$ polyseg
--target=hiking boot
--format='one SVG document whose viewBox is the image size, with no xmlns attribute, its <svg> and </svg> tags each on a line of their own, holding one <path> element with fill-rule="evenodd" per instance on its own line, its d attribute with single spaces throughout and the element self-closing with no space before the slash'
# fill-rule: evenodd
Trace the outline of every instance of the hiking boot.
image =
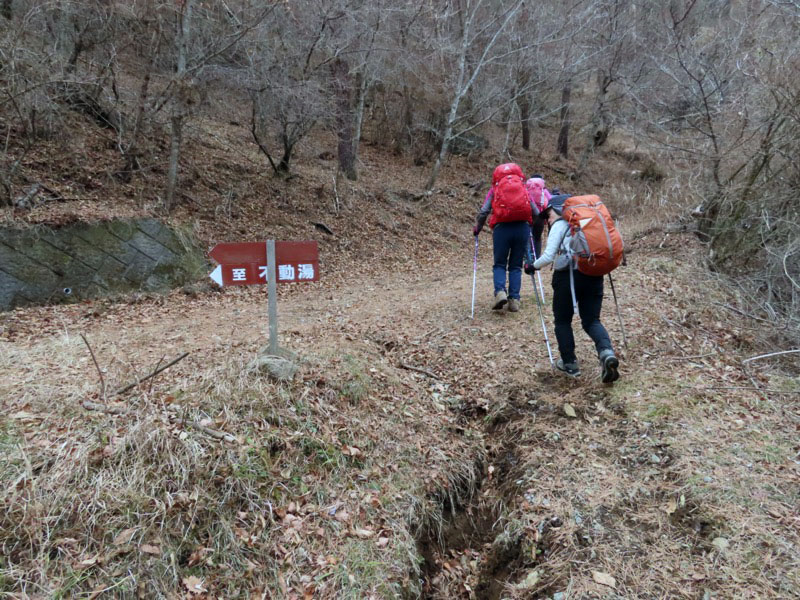
<svg viewBox="0 0 800 600">
<path fill-rule="evenodd" d="M 494 303 L 492 307 L 493 310 L 498 310 L 502 309 L 507 302 L 507 293 L 503 290 L 499 290 L 501 291 L 496 292 L 494 298 Z"/>
<path fill-rule="evenodd" d="M 599 352 L 599 358 L 601 366 L 601 381 L 604 383 L 612 383 L 619 378 L 618 365 L 619 367 L 619 361 L 612 349 L 607 349 Z"/>
<path fill-rule="evenodd" d="M 561 371 L 574 378 L 580 376 L 580 370 L 577 363 L 578 362 L 566 363 L 562 360 L 564 359 L 559 359 L 556 363 L 556 368 Z"/>
<path fill-rule="evenodd" d="M 511 312 L 518 312 L 520 309 L 520 300 L 518 299 L 513 298 L 509 300 L 508 305 L 508 311 Z"/>
</svg>

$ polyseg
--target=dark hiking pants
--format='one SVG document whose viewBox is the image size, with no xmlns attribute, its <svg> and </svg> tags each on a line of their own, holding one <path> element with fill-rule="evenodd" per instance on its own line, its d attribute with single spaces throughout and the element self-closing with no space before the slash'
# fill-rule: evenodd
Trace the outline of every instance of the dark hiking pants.
<svg viewBox="0 0 800 600">
<path fill-rule="evenodd" d="M 582 327 L 594 342 L 598 353 L 603 350 L 612 348 L 610 338 L 600 319 L 603 296 L 603 276 L 587 276 L 576 269 L 573 271 L 575 291 Z M 552 278 L 555 331 L 561 357 L 566 364 L 576 362 L 575 343 L 571 324 L 574 312 L 570 284 L 570 270 L 555 271 Z"/>
</svg>

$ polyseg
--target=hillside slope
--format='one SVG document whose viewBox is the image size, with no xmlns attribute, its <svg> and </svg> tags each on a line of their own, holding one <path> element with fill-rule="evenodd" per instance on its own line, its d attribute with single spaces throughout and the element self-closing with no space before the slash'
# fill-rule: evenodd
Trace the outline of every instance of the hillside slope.
<svg viewBox="0 0 800 600">
<path fill-rule="evenodd" d="M 661 244 L 661 235 L 640 239 L 630 264 L 617 278 L 630 347 L 623 352 L 622 380 L 610 388 L 594 379 L 590 346 L 581 338 L 585 375 L 577 383 L 552 375 L 528 284 L 521 314 L 494 314 L 488 309 L 489 261 L 482 254 L 476 320 L 469 320 L 470 264 L 450 256 L 436 264 L 286 293 L 279 302 L 283 345 L 301 356 L 301 372 L 293 384 L 273 384 L 248 366 L 266 340 L 265 297 L 255 291 L 145 300 L 139 303 L 32 309 L 14 312 L 15 339 L 3 341 L 4 488 L 3 544 L 10 549 L 4 567 L 6 592 L 68 596 L 115 587 L 121 596 L 168 597 L 199 585 L 213 597 L 355 597 L 499 598 L 503 583 L 518 584 L 503 597 L 606 596 L 611 590 L 593 572 L 612 575 L 618 597 L 790 597 L 797 593 L 797 383 L 774 369 L 757 373 L 758 394 L 737 365 L 749 323 L 719 321 L 718 292 L 700 271 L 676 260 L 685 238 Z M 124 416 L 83 409 L 101 403 L 94 365 L 79 333 L 89 340 L 111 390 L 185 351 L 189 357 L 132 392 L 108 401 Z M 234 436 L 227 443 L 204 434 L 200 425 Z M 609 302 L 605 319 L 617 341 L 620 334 Z"/>
<path fill-rule="evenodd" d="M 491 163 L 489 159 L 453 159 L 436 194 L 426 199 L 413 194 L 421 172 L 366 146 L 360 183 L 333 190 L 332 164 L 318 157 L 325 140 L 308 145 L 290 182 L 270 180 L 246 150 L 244 130 L 229 128 L 195 140 L 185 201 L 171 219 L 192 222 L 203 244 L 250 239 L 319 239 L 323 274 L 320 283 L 280 289 L 279 326 L 282 343 L 300 367 L 293 381 L 274 382 L 253 364 L 267 340 L 266 289 L 188 289 L 161 296 L 17 310 L 0 316 L 2 494 L 0 588 L 8 597 L 237 598 L 790 598 L 800 594 L 798 372 L 789 355 L 742 361 L 761 353 L 762 323 L 739 313 L 720 282 L 703 270 L 696 240 L 638 220 L 628 198 L 615 198 L 630 250 L 628 265 L 617 272 L 616 284 L 629 347 L 624 349 L 612 299 L 608 294 L 602 316 L 622 356 L 621 381 L 608 388 L 597 381 L 589 339 L 576 330 L 584 376 L 573 382 L 551 370 L 529 279 L 525 280 L 522 312 L 497 314 L 490 310 L 490 236 L 481 235 L 475 320 L 469 318 L 472 283 L 472 221 Z M 155 206 L 143 180 L 79 200 L 43 204 L 27 213 L 5 213 L 7 222 L 49 222 L 151 212 Z M 185 359 L 127 391 L 114 393 L 187 352 Z M 603 171 L 611 184 L 629 164 L 608 159 Z M 528 155 L 557 186 L 559 166 Z M 545 324 L 553 341 L 551 311 L 545 306 Z"/>
</svg>

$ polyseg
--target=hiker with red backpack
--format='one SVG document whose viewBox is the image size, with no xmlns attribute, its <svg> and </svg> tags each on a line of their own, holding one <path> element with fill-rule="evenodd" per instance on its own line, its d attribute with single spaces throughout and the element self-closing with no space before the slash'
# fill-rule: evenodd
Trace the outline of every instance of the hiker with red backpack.
<svg viewBox="0 0 800 600">
<path fill-rule="evenodd" d="M 492 306 L 493 310 L 501 310 L 507 303 L 509 312 L 519 312 L 523 261 L 529 241 L 534 212 L 525 184 L 521 168 L 516 163 L 505 163 L 495 168 L 492 179 L 492 185 L 476 218 L 473 234 L 477 237 L 488 218 L 489 226 L 492 231 L 494 260 L 493 269 L 494 297 Z M 506 289 L 506 276 L 508 276 L 508 286 Z"/>
<path fill-rule="evenodd" d="M 611 384 L 619 378 L 619 361 L 614 352 L 608 332 L 600 321 L 603 293 L 603 276 L 618 266 L 622 260 L 623 242 L 607 209 L 596 195 L 580 196 L 559 195 L 552 197 L 544 212 L 549 228 L 547 243 L 544 252 L 530 267 L 537 270 L 554 262 L 554 271 L 552 280 L 555 332 L 561 357 L 555 366 L 573 378 L 580 375 L 571 323 L 576 312 L 580 315 L 582 327 L 594 342 L 601 368 L 601 381 Z"/>
</svg>

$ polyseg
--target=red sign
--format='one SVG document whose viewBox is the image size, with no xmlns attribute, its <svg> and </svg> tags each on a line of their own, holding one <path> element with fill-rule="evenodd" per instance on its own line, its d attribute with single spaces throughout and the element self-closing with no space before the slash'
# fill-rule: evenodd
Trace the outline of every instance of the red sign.
<svg viewBox="0 0 800 600">
<path fill-rule="evenodd" d="M 266 242 L 244 242 L 242 243 L 219 243 L 209 252 L 209 256 L 221 264 L 209 276 L 221 286 L 266 284 L 268 276 Z M 318 245 L 316 241 L 294 242 L 290 241 L 275 241 L 277 283 L 289 283 L 319 281 Z"/>
</svg>

